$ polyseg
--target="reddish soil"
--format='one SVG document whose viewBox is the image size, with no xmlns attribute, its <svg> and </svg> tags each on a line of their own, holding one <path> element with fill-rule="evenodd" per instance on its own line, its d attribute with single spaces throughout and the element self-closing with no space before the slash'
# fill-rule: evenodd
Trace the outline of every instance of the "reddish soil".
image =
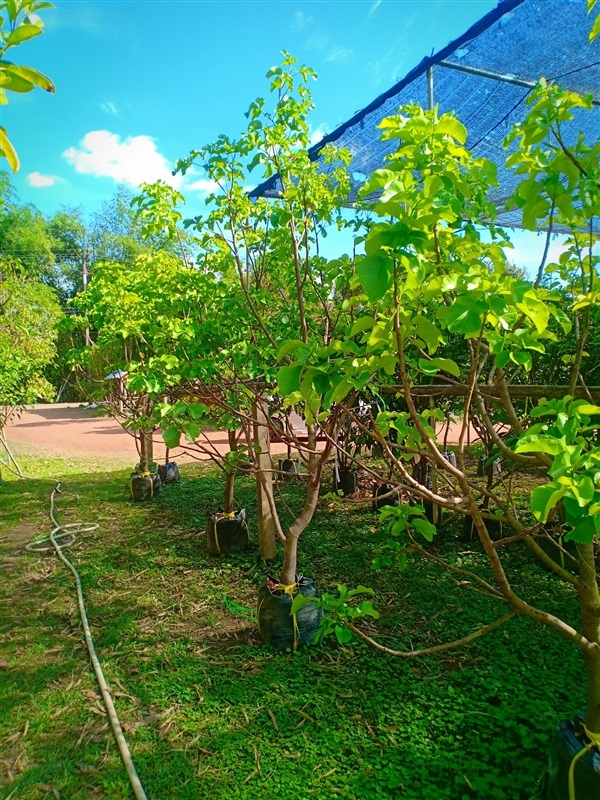
<svg viewBox="0 0 600 800">
<path fill-rule="evenodd" d="M 63 404 L 45 405 L 41 404 L 27 411 L 8 425 L 6 433 L 9 444 L 14 444 L 20 449 L 47 456 L 82 457 L 104 457 L 132 462 L 137 460 L 136 444 L 133 435 L 123 429 L 115 420 L 76 404 Z M 204 442 L 208 442 L 222 454 L 229 451 L 227 433 L 217 431 L 201 434 Z M 193 457 L 182 448 L 170 451 L 170 456 L 179 461 L 192 461 L 195 457 L 207 461 L 209 456 L 194 451 Z M 159 463 L 165 458 L 165 446 L 159 431 L 154 437 L 154 457 Z M 275 443 L 272 447 L 273 453 L 282 453 L 287 448 Z"/>
<path fill-rule="evenodd" d="M 40 455 L 71 457 L 104 457 L 131 462 L 138 460 L 134 437 L 122 428 L 115 420 L 76 404 L 64 404 L 44 405 L 40 404 L 25 412 L 7 427 L 6 432 L 9 443 L 16 445 L 22 450 L 33 451 Z M 227 433 L 222 431 L 202 433 L 201 440 L 213 446 L 221 453 L 229 452 Z M 195 458 L 206 461 L 209 457 L 196 451 L 193 456 L 179 448 L 170 452 L 170 456 L 179 461 L 189 461 Z M 158 431 L 155 435 L 155 460 L 159 462 L 165 458 L 165 446 Z M 460 432 L 458 426 L 451 426 L 448 444 L 456 443 Z M 273 454 L 281 454 L 287 452 L 283 444 L 272 444 Z"/>
</svg>

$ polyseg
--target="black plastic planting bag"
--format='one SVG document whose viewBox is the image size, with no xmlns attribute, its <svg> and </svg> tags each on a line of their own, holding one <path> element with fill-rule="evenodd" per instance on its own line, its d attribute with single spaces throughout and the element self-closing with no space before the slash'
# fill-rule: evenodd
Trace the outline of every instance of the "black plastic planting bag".
<svg viewBox="0 0 600 800">
<path fill-rule="evenodd" d="M 374 442 L 371 446 L 371 456 L 378 459 L 384 457 L 384 449 L 383 445 L 379 442 Z"/>
<path fill-rule="evenodd" d="M 586 740 L 582 736 L 582 741 L 578 738 L 583 730 L 582 715 L 577 720 L 560 723 L 555 731 L 551 742 L 548 765 L 547 785 L 544 800 L 569 800 L 568 775 L 573 760 L 585 745 Z M 593 749 L 583 754 L 575 763 L 573 772 L 576 800 L 600 800 L 600 755 Z"/>
<path fill-rule="evenodd" d="M 548 536 L 541 537 L 536 540 L 542 550 L 560 566 L 575 575 L 579 573 L 578 553 L 576 544 L 573 540 L 566 541 L 560 530 L 554 530 L 550 522 L 543 527 Z M 539 561 L 546 570 L 550 569 L 543 561 Z"/>
<path fill-rule="evenodd" d="M 207 515 L 207 532 L 208 550 L 211 555 L 218 555 L 243 550 L 249 543 L 249 532 L 245 508 L 230 515 L 226 515 L 221 511 Z"/>
<path fill-rule="evenodd" d="M 339 470 L 334 469 L 334 491 L 341 490 L 344 497 L 352 494 L 357 490 L 358 478 L 356 471 L 350 470 Z"/>
<path fill-rule="evenodd" d="M 287 480 L 297 477 L 300 472 L 300 466 L 298 460 L 286 459 L 281 459 L 279 462 L 279 474 L 282 479 Z"/>
<path fill-rule="evenodd" d="M 479 539 L 478 534 L 471 517 L 465 514 L 463 522 L 463 530 L 462 541 L 474 541 Z M 484 519 L 490 538 L 494 541 L 502 537 L 502 522 L 499 520 Z"/>
<path fill-rule="evenodd" d="M 167 462 L 169 463 L 158 465 L 158 473 L 161 479 L 162 483 L 172 483 L 179 482 L 180 476 L 178 466 L 176 462 Z"/>
<path fill-rule="evenodd" d="M 264 584 L 259 590 L 258 603 L 258 622 L 259 634 L 263 642 L 279 650 L 288 649 L 296 649 L 306 644 L 312 643 L 323 615 L 322 609 L 314 603 L 308 602 L 296 613 L 295 618 L 291 614 L 292 596 L 281 590 L 273 592 Z M 320 597 L 320 593 L 310 578 L 300 577 L 297 583 L 297 593 L 301 594 L 306 597 Z"/>
<path fill-rule="evenodd" d="M 384 483 L 374 488 L 373 494 L 374 500 L 371 508 L 376 511 L 386 506 L 399 506 L 399 488 L 388 483 Z M 389 497 L 382 497 L 392 492 L 396 488 L 396 492 Z"/>
<path fill-rule="evenodd" d="M 160 493 L 161 484 L 161 480 L 157 472 L 141 474 L 133 471 L 130 477 L 130 487 L 131 495 L 134 500 L 139 502 L 151 500 Z"/>
</svg>

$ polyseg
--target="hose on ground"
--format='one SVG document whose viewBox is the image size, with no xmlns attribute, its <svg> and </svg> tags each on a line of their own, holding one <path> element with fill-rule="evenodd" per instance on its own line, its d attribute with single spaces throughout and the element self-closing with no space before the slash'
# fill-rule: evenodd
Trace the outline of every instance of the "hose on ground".
<svg viewBox="0 0 600 800">
<path fill-rule="evenodd" d="M 78 603 L 86 644 L 119 751 L 133 791 L 137 800 L 148 800 L 140 781 L 133 762 L 97 655 L 90 629 L 79 574 L 73 565 L 64 555 L 62 548 L 70 546 L 75 542 L 77 534 L 91 532 L 99 527 L 96 523 L 85 525 L 79 522 L 60 525 L 55 518 L 55 495 L 60 492 L 61 483 L 58 481 L 50 496 L 50 517 L 54 528 L 46 539 L 39 540 L 29 543 L 26 549 L 33 552 L 46 552 L 54 549 L 60 560 L 71 572 L 75 578 Z M 44 546 L 49 541 L 51 546 Z"/>
</svg>

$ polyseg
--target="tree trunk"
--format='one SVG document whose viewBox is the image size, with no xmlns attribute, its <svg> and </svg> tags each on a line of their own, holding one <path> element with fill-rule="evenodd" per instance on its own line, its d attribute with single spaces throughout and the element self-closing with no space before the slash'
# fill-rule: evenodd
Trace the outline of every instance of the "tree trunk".
<svg viewBox="0 0 600 800">
<path fill-rule="evenodd" d="M 284 547 L 284 560 L 280 576 L 280 583 L 287 586 L 296 583 L 297 567 L 297 558 L 298 540 L 300 533 L 292 534 L 289 529 L 286 533 L 286 541 Z"/>
<path fill-rule="evenodd" d="M 234 498 L 235 476 L 235 471 L 228 471 L 226 474 L 224 498 L 223 505 L 223 509 L 225 513 L 231 513 L 234 509 Z"/>
<path fill-rule="evenodd" d="M 582 617 L 582 627 L 584 636 L 592 643 L 597 645 L 593 652 L 585 652 L 584 657 L 586 667 L 587 685 L 587 701 L 585 723 L 589 731 L 600 735 L 600 595 L 597 582 L 593 544 L 579 545 L 578 550 L 580 573 L 579 598 Z"/>
<path fill-rule="evenodd" d="M 256 484 L 259 539 L 259 550 L 262 558 L 266 561 L 273 560 L 276 554 L 275 524 L 268 499 L 267 491 L 272 493 L 273 478 L 268 425 L 268 418 L 265 412 L 265 400 L 261 398 L 253 403 L 254 433 L 254 443 L 257 449 L 255 457 L 256 469 L 261 474 L 257 476 Z"/>
<path fill-rule="evenodd" d="M 143 473 L 148 472 L 149 464 L 153 459 L 153 444 L 152 431 L 142 430 L 140 432 L 140 472 Z"/>
<path fill-rule="evenodd" d="M 224 493 L 223 510 L 226 514 L 234 511 L 234 506 L 235 471 L 230 469 L 226 473 L 225 489 Z M 230 452 L 236 452 L 238 449 L 238 444 L 236 431 L 232 430 L 228 430 L 228 440 Z"/>
<path fill-rule="evenodd" d="M 308 478 L 307 494 L 302 512 L 294 521 L 286 533 L 286 540 L 284 546 L 284 560 L 279 582 L 284 585 L 290 585 L 296 582 L 297 568 L 297 558 L 298 538 L 312 520 L 318 502 L 323 460 L 319 458 L 316 452 L 316 431 L 314 426 L 307 426 L 309 455 L 307 464 Z"/>
</svg>

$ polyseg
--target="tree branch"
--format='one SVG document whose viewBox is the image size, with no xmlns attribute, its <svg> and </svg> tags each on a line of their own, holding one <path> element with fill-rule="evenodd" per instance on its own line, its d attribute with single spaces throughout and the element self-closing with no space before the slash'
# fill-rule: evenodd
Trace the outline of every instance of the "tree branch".
<svg viewBox="0 0 600 800">
<path fill-rule="evenodd" d="M 452 642 L 412 651 L 400 651 L 389 648 L 382 645 L 359 629 L 353 623 L 348 623 L 348 627 L 363 639 L 377 649 L 395 657 L 408 658 L 442 652 L 448 650 L 468 644 L 475 639 L 499 627 L 517 614 L 513 611 L 478 630 L 473 633 Z"/>
</svg>

